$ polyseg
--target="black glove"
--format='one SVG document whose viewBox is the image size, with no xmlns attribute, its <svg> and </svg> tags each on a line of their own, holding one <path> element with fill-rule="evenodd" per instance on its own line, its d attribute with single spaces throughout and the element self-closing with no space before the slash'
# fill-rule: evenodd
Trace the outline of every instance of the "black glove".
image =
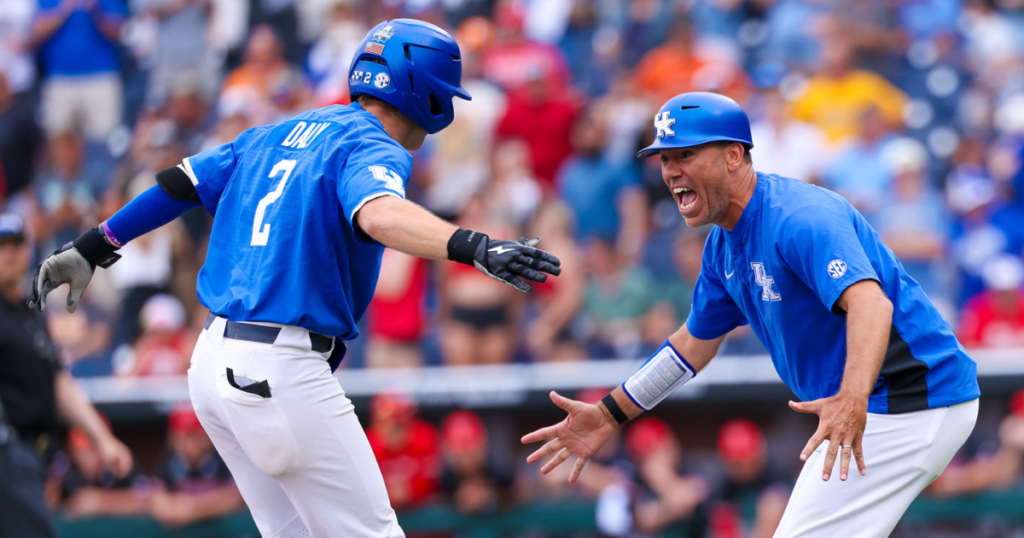
<svg viewBox="0 0 1024 538">
<path fill-rule="evenodd" d="M 533 247 L 539 243 L 540 239 L 527 240 L 522 237 L 518 242 L 509 240 L 492 240 L 485 234 L 468 230 L 458 229 L 449 240 L 447 246 L 449 260 L 473 266 L 489 277 L 508 284 L 523 292 L 529 292 L 533 289 L 518 277 L 542 283 L 546 281 L 547 273 L 556 276 L 560 274 L 560 260 L 551 254 Z"/>
</svg>

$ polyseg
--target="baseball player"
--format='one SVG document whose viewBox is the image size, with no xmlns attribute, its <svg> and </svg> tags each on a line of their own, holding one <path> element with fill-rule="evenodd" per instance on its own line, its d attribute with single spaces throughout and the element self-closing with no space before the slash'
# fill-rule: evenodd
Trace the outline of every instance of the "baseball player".
<svg viewBox="0 0 1024 538">
<path fill-rule="evenodd" d="M 575 481 L 587 461 L 620 424 L 653 407 L 708 365 L 728 331 L 748 323 L 769 352 L 781 378 L 803 402 L 789 404 L 795 411 L 818 414 L 819 426 L 800 454 L 805 463 L 775 537 L 887 537 L 913 499 L 940 474 L 973 429 L 977 414 L 979 393 L 975 365 L 929 299 L 861 215 L 843 197 L 797 180 L 754 171 L 750 154 L 753 145 L 747 115 L 733 100 L 712 93 L 687 93 L 668 100 L 655 116 L 657 139 L 637 156 L 660 155 L 663 178 L 688 226 L 714 225 L 704 248 L 701 273 L 695 285 L 692 310 L 685 324 L 633 375 L 596 405 L 573 401 L 552 392 L 551 399 L 569 415 L 560 423 L 523 436 L 523 443 L 550 440 L 527 458 L 530 463 L 554 454 L 541 471 L 547 473 L 574 453 L 578 456 L 569 481 Z M 860 473 L 848 472 L 852 459 Z"/>
<path fill-rule="evenodd" d="M 494 240 L 481 233 L 459 229 L 403 198 L 413 159 L 407 150 L 419 149 L 428 133 L 436 133 L 453 122 L 453 98 L 471 99 L 461 85 L 460 49 L 450 35 L 431 24 L 400 18 L 374 27 L 359 47 L 350 68 L 351 105 L 310 110 L 280 124 L 246 130 L 233 142 L 209 149 L 157 174 L 157 184 L 98 226 L 44 260 L 37 275 L 35 300 L 42 311 L 50 288 L 69 282 L 67 309 L 73 312 L 96 266 L 107 267 L 119 257 L 116 250 L 130 240 L 170 221 L 191 208 L 203 206 L 214 216 L 207 256 L 196 283 L 199 300 L 212 311 L 195 349 L 188 375 L 190 395 L 198 418 L 231 471 L 263 537 L 403 537 L 372 452 L 352 406 L 332 372 L 343 356 L 345 341 L 358 336 L 357 326 L 374 292 L 384 245 L 423 258 L 451 260 L 469 265 L 526 293 L 532 289 L 522 279 L 540 282 L 560 272 L 558 259 L 533 247 L 537 241 Z"/>
</svg>

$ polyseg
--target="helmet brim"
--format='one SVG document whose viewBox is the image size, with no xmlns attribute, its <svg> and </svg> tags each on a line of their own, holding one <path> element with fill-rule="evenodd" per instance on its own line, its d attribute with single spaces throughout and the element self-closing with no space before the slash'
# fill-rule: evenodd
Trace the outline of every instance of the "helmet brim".
<svg viewBox="0 0 1024 538">
<path fill-rule="evenodd" d="M 712 142 L 717 142 L 721 141 L 730 142 L 737 142 L 745 145 L 749 149 L 754 146 L 746 140 L 728 137 L 679 137 L 666 142 L 666 138 L 656 139 L 654 143 L 638 152 L 636 158 L 645 158 L 653 155 L 664 149 L 678 149 L 697 146 Z"/>
</svg>

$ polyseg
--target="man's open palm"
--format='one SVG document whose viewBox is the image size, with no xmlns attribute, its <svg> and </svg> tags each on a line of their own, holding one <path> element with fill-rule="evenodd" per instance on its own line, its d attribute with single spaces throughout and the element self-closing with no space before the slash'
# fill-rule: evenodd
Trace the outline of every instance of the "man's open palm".
<svg viewBox="0 0 1024 538">
<path fill-rule="evenodd" d="M 528 457 L 527 462 L 532 464 L 549 455 L 556 454 L 541 470 L 542 474 L 546 474 L 558 466 L 573 454 L 577 454 L 577 461 L 569 478 L 570 483 L 575 482 L 586 463 L 610 438 L 616 427 L 597 405 L 568 399 L 553 391 L 549 394 L 553 402 L 569 414 L 564 420 L 555 425 L 539 429 L 524 436 L 521 441 L 525 444 L 546 440 L 547 443 Z"/>
</svg>

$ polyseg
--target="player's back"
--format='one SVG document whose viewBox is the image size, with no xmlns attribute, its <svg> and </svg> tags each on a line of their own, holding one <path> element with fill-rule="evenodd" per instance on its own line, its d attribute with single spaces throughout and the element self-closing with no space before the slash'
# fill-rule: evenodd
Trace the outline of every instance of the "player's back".
<svg viewBox="0 0 1024 538">
<path fill-rule="evenodd" d="M 184 161 L 193 176 L 202 201 L 214 218 L 206 262 L 199 275 L 197 289 L 201 302 L 214 313 L 235 321 L 264 321 L 300 326 L 316 332 L 349 339 L 359 334 L 355 326 L 373 295 L 383 246 L 355 229 L 351 219 L 367 200 L 386 195 L 404 197 L 404 184 L 412 164 L 411 155 L 389 137 L 377 118 L 355 105 L 310 110 L 278 125 L 254 128 L 241 134 L 234 142 L 213 148 Z"/>
</svg>

